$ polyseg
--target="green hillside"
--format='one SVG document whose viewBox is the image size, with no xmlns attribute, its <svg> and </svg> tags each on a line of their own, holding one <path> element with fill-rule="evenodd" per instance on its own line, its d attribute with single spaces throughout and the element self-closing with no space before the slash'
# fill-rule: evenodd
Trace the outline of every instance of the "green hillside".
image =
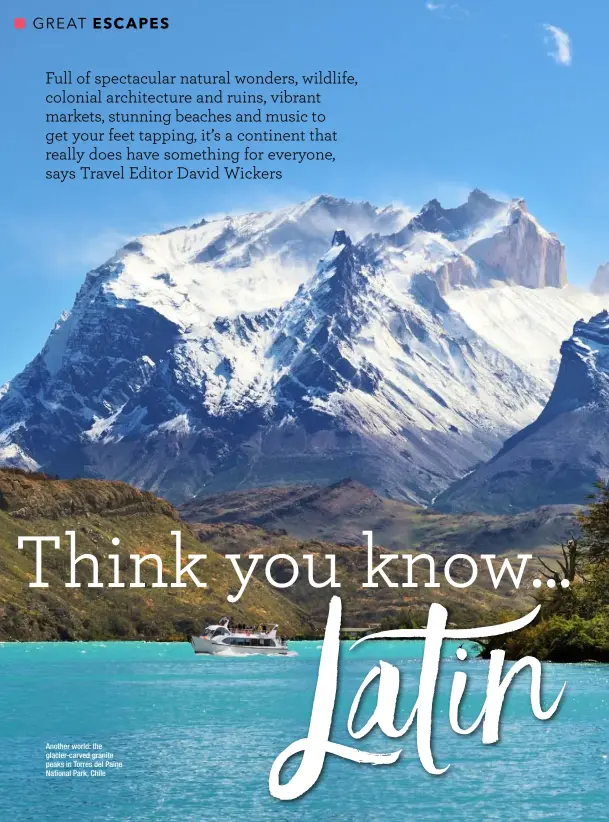
<svg viewBox="0 0 609 822">
<path fill-rule="evenodd" d="M 225 614 L 248 624 L 279 622 L 286 635 L 310 631 L 310 623 L 299 608 L 269 586 L 254 580 L 240 602 L 232 606 L 226 600 L 227 593 L 235 588 L 235 577 L 228 563 L 212 550 L 203 546 L 169 503 L 122 483 L 91 480 L 62 481 L 3 469 L 0 473 L 0 640 L 181 639 Z M 208 559 L 199 564 L 200 576 L 209 586 L 201 590 L 191 584 L 185 589 L 125 588 L 65 588 L 70 568 L 67 530 L 75 530 L 78 554 L 91 553 L 100 560 L 100 580 L 112 582 L 112 566 L 106 555 L 119 553 L 125 582 L 133 581 L 133 565 L 128 554 L 157 553 L 163 560 L 165 581 L 175 580 L 175 545 L 171 530 L 182 530 L 183 553 L 207 553 Z M 35 578 L 34 545 L 29 545 L 22 551 L 17 550 L 18 536 L 55 535 L 63 537 L 60 551 L 49 545 L 44 548 L 44 580 L 50 584 L 45 590 L 28 587 Z M 77 564 L 77 580 L 90 581 L 90 562 Z M 150 567 L 141 577 L 149 584 L 157 579 L 154 563 L 146 563 Z M 113 537 L 121 539 L 119 549 L 111 545 Z"/>
</svg>

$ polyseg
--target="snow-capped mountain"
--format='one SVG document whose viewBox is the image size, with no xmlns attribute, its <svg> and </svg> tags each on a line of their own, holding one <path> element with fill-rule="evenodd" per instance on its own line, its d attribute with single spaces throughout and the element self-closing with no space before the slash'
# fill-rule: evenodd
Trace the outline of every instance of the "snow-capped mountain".
<svg viewBox="0 0 609 822">
<path fill-rule="evenodd" d="M 62 475 L 89 475 L 126 480 L 180 502 L 198 493 L 288 482 L 326 483 L 350 476 L 386 494 L 426 502 L 500 448 L 504 439 L 536 419 L 552 388 L 560 342 L 578 317 L 595 312 L 602 298 L 565 288 L 564 250 L 557 238 L 543 229 L 520 200 L 504 204 L 476 190 L 460 208 L 444 209 L 434 200 L 414 216 L 403 208 L 383 208 L 322 196 L 292 208 L 211 220 L 132 241 L 101 267 L 89 272 L 70 313 L 63 315 L 38 357 L 0 393 L 0 463 L 40 468 Z M 512 306 L 510 329 L 503 328 L 494 305 Z"/>
<path fill-rule="evenodd" d="M 470 510 L 503 512 L 527 510 L 542 505 L 562 503 L 583 503 L 592 490 L 595 481 L 609 479 L 609 343 L 609 313 L 605 310 L 586 322 L 576 322 L 571 338 L 563 343 L 561 350 L 562 357 L 557 379 L 549 401 L 540 415 L 533 423 L 507 441 L 499 453 L 491 460 L 454 485 L 438 498 L 437 506 L 443 510 Z"/>
</svg>

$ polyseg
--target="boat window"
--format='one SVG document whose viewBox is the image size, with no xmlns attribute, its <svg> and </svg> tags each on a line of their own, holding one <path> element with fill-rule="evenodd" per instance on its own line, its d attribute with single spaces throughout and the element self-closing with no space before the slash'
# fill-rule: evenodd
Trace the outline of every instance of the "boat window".
<svg viewBox="0 0 609 822">
<path fill-rule="evenodd" d="M 233 645 L 245 647 L 274 647 L 276 643 L 271 639 L 252 637 L 229 636 L 223 639 L 222 644 Z"/>
</svg>

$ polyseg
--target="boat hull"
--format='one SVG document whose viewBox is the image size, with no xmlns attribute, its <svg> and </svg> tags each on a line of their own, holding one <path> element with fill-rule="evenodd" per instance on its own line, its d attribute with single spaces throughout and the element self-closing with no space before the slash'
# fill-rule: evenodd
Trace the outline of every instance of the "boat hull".
<svg viewBox="0 0 609 822">
<path fill-rule="evenodd" d="M 272 655 L 288 655 L 288 648 L 285 646 L 253 646 L 227 645 L 215 642 L 207 638 L 194 636 L 189 640 L 194 651 L 197 655 Z"/>
</svg>

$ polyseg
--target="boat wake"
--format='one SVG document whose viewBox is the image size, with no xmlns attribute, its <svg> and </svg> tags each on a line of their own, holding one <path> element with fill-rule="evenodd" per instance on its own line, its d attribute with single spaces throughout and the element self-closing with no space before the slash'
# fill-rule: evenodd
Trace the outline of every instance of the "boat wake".
<svg viewBox="0 0 609 822">
<path fill-rule="evenodd" d="M 298 652 L 290 650 L 280 655 L 278 654 L 270 654 L 262 652 L 258 653 L 249 651 L 246 655 L 230 648 L 225 649 L 227 650 L 222 649 L 221 651 L 210 654 L 198 654 L 199 657 L 203 656 L 227 658 L 236 658 L 245 659 L 253 657 L 259 657 L 283 659 L 291 657 L 298 657 Z"/>
</svg>

